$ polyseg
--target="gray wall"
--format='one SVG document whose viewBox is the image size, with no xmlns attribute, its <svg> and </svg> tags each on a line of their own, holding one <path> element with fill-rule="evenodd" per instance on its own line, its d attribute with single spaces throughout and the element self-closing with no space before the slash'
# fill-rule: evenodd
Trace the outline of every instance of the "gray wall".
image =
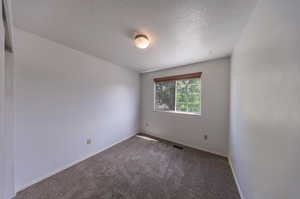
<svg viewBox="0 0 300 199">
<path fill-rule="evenodd" d="M 231 121 L 230 144 L 230 155 L 233 167 L 241 189 L 245 199 L 299 199 L 300 171 L 300 121 L 300 52 L 300 0 L 260 0 L 239 42 L 234 51 L 232 59 L 231 88 Z"/>
<path fill-rule="evenodd" d="M 130 70 L 112 64 L 29 33 L 18 30 L 16 34 L 16 83 L 15 87 L 16 99 L 16 186 L 19 190 L 85 158 L 137 133 L 138 132 L 139 74 Z M 90 138 L 93 142 L 88 146 L 86 142 Z"/>
<path fill-rule="evenodd" d="M 143 74 L 141 77 L 141 94 L 142 98 L 141 109 L 141 120 L 140 127 L 142 132 L 200 149 L 227 156 L 228 133 L 229 125 L 229 111 L 230 59 L 227 58 L 201 63 L 165 70 Z M 154 112 L 154 89 L 153 78 L 181 74 L 192 73 L 195 72 L 203 72 L 202 77 L 202 116 L 160 112 Z M 203 140 L 204 134 L 208 134 L 208 141 Z M 150 126 L 145 126 L 147 122 Z"/>
</svg>

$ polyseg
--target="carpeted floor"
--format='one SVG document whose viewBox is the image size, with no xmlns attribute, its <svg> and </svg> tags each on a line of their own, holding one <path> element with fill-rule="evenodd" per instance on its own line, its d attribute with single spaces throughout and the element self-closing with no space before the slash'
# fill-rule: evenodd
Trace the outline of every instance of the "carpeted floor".
<svg viewBox="0 0 300 199">
<path fill-rule="evenodd" d="M 240 199 L 230 168 L 228 162 L 225 158 L 186 147 L 182 150 L 173 147 L 172 143 L 147 140 L 139 137 L 133 137 L 72 167 L 61 172 L 18 193 L 16 199 Z"/>
</svg>

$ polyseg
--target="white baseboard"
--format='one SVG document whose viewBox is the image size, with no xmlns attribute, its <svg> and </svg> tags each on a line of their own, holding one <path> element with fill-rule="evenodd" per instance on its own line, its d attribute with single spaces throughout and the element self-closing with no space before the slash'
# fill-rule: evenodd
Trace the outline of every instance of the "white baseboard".
<svg viewBox="0 0 300 199">
<path fill-rule="evenodd" d="M 234 168 L 232 164 L 232 162 L 230 156 L 228 158 L 229 164 L 233 174 L 234 179 L 238 189 L 238 191 L 240 195 L 241 199 L 244 199 L 244 196 L 239 182 Z"/>
<path fill-rule="evenodd" d="M 197 146 L 181 142 L 182 141 L 178 141 L 174 139 L 170 139 L 162 136 L 158 136 L 154 134 L 152 134 L 148 132 L 140 132 L 143 134 L 150 136 L 157 137 L 157 139 L 161 138 L 161 139 L 175 143 L 189 147 L 203 151 L 213 154 L 227 158 L 227 155 L 221 152 L 217 152 L 216 150 L 213 150 Z"/>
<path fill-rule="evenodd" d="M 19 192 L 41 181 L 64 170 L 77 164 L 80 162 L 85 160 L 107 149 L 113 147 L 113 146 L 118 144 L 136 135 L 137 134 L 135 134 L 127 137 L 108 146 L 99 150 L 84 157 L 78 160 L 72 162 L 62 167 L 58 168 L 51 172 L 45 175 L 41 176 L 37 178 L 36 178 L 30 182 L 16 187 L 16 192 Z"/>
</svg>

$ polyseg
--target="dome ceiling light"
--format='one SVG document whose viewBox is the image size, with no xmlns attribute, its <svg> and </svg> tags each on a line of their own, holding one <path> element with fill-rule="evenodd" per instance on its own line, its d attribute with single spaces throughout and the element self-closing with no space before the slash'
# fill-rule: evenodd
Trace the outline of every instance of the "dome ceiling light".
<svg viewBox="0 0 300 199">
<path fill-rule="evenodd" d="M 135 46 L 138 48 L 143 49 L 147 48 L 149 46 L 150 42 L 149 38 L 147 36 L 143 34 L 139 34 L 135 36 L 134 39 Z"/>
</svg>

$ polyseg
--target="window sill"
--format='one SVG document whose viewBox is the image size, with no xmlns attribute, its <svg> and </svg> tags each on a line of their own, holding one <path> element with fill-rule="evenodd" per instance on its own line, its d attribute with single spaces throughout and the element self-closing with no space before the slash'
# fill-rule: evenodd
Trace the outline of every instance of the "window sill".
<svg viewBox="0 0 300 199">
<path fill-rule="evenodd" d="M 196 113 L 184 112 L 172 111 L 168 111 L 154 110 L 154 112 L 167 113 L 176 114 L 185 115 L 200 116 L 201 116 L 201 113 Z"/>
</svg>

